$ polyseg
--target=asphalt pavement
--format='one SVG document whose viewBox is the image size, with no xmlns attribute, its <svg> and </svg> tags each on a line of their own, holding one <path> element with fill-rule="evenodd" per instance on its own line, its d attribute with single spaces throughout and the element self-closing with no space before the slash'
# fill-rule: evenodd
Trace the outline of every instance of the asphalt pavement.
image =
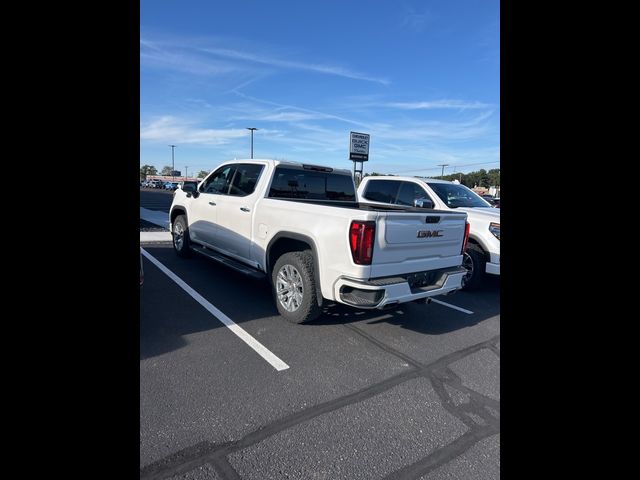
<svg viewBox="0 0 640 480">
<path fill-rule="evenodd" d="M 306 325 L 292 325 L 278 316 L 269 285 L 249 278 L 199 256 L 185 259 L 176 256 L 169 242 L 141 244 L 148 256 L 144 257 L 145 282 L 140 291 L 140 478 L 186 479 L 367 479 L 382 478 L 443 479 L 448 478 L 499 479 L 500 453 L 500 280 L 491 276 L 477 292 L 460 292 L 428 305 L 406 304 L 389 311 L 362 311 L 339 305 L 328 305 L 319 319 Z M 141 191 L 141 207 L 161 211 L 170 205 L 172 192 Z M 257 344 L 287 366 L 279 369 L 264 358 Z"/>
</svg>

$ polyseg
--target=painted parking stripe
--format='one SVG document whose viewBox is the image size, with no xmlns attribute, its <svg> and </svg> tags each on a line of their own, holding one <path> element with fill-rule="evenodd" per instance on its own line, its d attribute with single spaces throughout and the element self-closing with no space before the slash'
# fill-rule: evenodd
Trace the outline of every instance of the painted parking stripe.
<svg viewBox="0 0 640 480">
<path fill-rule="evenodd" d="M 448 307 L 462 312 L 468 314 L 473 314 L 474 312 L 465 309 L 454 305 L 449 304 L 445 302 L 432 298 L 431 301 Z"/>
<path fill-rule="evenodd" d="M 209 302 L 180 278 L 145 250 L 141 248 L 142 254 L 163 272 L 220 321 L 242 340 L 262 357 L 278 371 L 286 370 L 290 367 L 265 347 L 218 309 Z"/>
</svg>

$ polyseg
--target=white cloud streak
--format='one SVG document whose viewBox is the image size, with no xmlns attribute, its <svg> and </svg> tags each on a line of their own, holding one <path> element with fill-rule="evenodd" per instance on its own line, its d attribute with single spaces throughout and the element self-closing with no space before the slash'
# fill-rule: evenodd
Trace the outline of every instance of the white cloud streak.
<svg viewBox="0 0 640 480">
<path fill-rule="evenodd" d="M 412 102 L 389 102 L 380 104 L 380 106 L 395 108 L 406 110 L 423 110 L 446 109 L 454 109 L 458 110 L 473 109 L 484 109 L 492 106 L 489 104 L 478 102 L 466 102 L 459 100 L 449 100 L 443 99 L 443 100 Z"/>
<path fill-rule="evenodd" d="M 283 69 L 301 70 L 382 84 L 383 85 L 390 85 L 390 79 L 372 76 L 341 66 L 303 62 L 278 58 L 261 53 L 252 53 L 244 51 L 225 48 L 207 46 L 205 47 L 190 43 L 187 39 L 181 39 L 170 42 L 160 42 L 141 37 L 140 43 L 141 49 L 141 59 L 151 65 L 162 66 L 192 73 L 207 74 L 220 74 L 248 68 L 240 65 L 238 62 L 263 65 Z"/>
<path fill-rule="evenodd" d="M 388 79 L 369 76 L 343 67 L 286 60 L 229 49 L 221 48 L 200 48 L 199 50 L 210 54 L 226 58 L 268 65 L 281 68 L 303 70 L 332 75 L 378 83 L 385 85 L 391 84 Z"/>
<path fill-rule="evenodd" d="M 140 132 L 140 139 L 152 142 L 173 142 L 181 144 L 220 145 L 226 144 L 237 138 L 246 137 L 246 130 L 234 128 L 230 129 L 211 129 L 194 126 L 192 122 L 182 120 L 172 116 L 165 116 L 154 119 L 146 125 L 141 125 Z"/>
</svg>

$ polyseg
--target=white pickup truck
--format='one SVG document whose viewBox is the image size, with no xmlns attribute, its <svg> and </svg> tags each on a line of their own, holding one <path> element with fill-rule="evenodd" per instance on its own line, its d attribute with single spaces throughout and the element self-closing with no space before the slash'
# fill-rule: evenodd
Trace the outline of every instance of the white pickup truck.
<svg viewBox="0 0 640 480">
<path fill-rule="evenodd" d="M 468 272 L 463 279 L 463 289 L 474 289 L 480 284 L 484 273 L 496 275 L 500 275 L 500 210 L 495 208 L 468 188 L 457 183 L 437 179 L 400 176 L 366 176 L 358 187 L 358 198 L 360 202 L 376 205 L 394 204 L 399 205 L 419 205 L 429 208 L 435 208 L 447 211 L 466 211 L 470 229 L 468 243 L 463 263 Z"/>
<path fill-rule="evenodd" d="M 290 322 L 303 323 L 319 317 L 324 301 L 338 302 L 359 308 L 380 309 L 411 301 L 428 301 L 429 297 L 459 290 L 466 271 L 461 265 L 468 232 L 465 212 L 428 210 L 412 207 L 359 205 L 356 201 L 356 190 L 350 171 L 283 161 L 250 159 L 226 162 L 215 169 L 197 186 L 187 184 L 175 193 L 170 210 L 170 221 L 174 249 L 178 255 L 185 256 L 194 251 L 249 275 L 269 278 L 278 312 Z"/>
</svg>

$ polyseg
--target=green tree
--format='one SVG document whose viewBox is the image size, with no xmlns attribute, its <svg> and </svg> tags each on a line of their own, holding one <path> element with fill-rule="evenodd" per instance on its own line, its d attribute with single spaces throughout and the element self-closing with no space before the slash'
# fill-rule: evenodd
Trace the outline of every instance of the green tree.
<svg viewBox="0 0 640 480">
<path fill-rule="evenodd" d="M 167 176 L 172 175 L 172 172 L 173 170 L 171 166 L 164 166 L 160 174 L 160 175 L 164 175 Z"/>
<path fill-rule="evenodd" d="M 209 173 L 208 171 L 202 170 L 196 175 L 196 178 L 202 178 L 206 177 Z"/>
<path fill-rule="evenodd" d="M 500 182 L 500 169 L 491 169 L 487 172 L 488 174 L 490 186 L 498 186 Z"/>
<path fill-rule="evenodd" d="M 140 178 L 145 180 L 147 175 L 155 175 L 157 174 L 157 170 L 154 166 L 145 164 L 140 169 Z"/>
<path fill-rule="evenodd" d="M 483 169 L 467 173 L 458 172 L 446 175 L 442 178 L 449 181 L 458 180 L 461 184 L 473 189 L 475 186 L 482 187 L 488 187 L 500 185 L 500 168 L 487 171 Z"/>
<path fill-rule="evenodd" d="M 489 183 L 489 177 L 487 171 L 484 169 L 480 169 L 478 172 L 478 186 L 487 188 L 490 186 Z"/>
</svg>

